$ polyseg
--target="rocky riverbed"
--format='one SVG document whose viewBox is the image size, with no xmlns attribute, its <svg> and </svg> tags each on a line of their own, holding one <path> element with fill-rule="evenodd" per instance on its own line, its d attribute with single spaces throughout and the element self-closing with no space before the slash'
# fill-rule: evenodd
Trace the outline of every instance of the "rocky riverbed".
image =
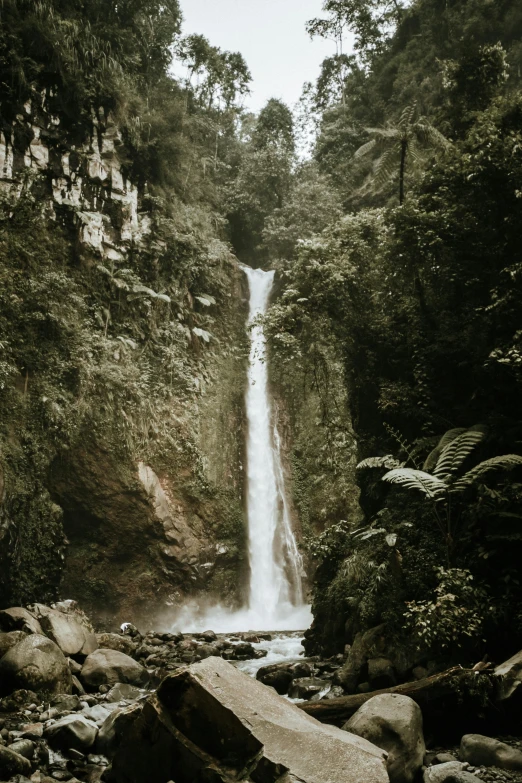
<svg viewBox="0 0 522 783">
<path fill-rule="evenodd" d="M 52 781 L 134 783 L 186 783 L 245 780 L 260 783 L 295 780 L 379 783 L 388 779 L 394 783 L 471 783 L 477 780 L 522 783 L 522 739 L 516 735 L 493 737 L 466 733 L 459 744 L 440 746 L 432 735 L 426 748 L 421 708 L 407 695 L 390 692 L 373 695 L 339 728 L 322 725 L 306 714 L 308 704 L 346 698 L 338 676 L 347 656 L 338 655 L 330 659 L 305 658 L 299 634 L 242 633 L 228 636 L 210 631 L 192 634 L 159 632 L 142 634 L 132 624 L 125 624 L 120 633 L 96 633 L 86 615 L 73 602 L 65 601 L 51 607 L 38 605 L 0 610 L 0 781 L 47 783 Z M 333 744 L 342 762 L 331 756 L 314 772 L 312 759 L 305 770 L 300 749 L 305 735 L 307 748 L 315 743 L 315 759 Z M 503 695 L 511 699 L 518 689 L 522 664 L 516 656 L 502 682 Z M 223 757 L 208 739 L 224 721 L 227 726 L 222 742 L 231 749 Z M 238 762 L 238 745 L 251 748 Z M 286 747 L 281 747 L 282 726 L 287 733 Z M 279 760 L 273 769 L 274 753 Z"/>
</svg>

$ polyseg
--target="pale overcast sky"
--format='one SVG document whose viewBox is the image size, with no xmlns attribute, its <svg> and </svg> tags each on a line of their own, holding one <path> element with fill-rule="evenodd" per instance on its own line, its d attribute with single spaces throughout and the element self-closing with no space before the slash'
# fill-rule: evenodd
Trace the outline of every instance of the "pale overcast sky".
<svg viewBox="0 0 522 783">
<path fill-rule="evenodd" d="M 321 14 L 322 0 L 180 0 L 184 17 L 183 34 L 200 33 L 209 39 L 210 43 L 225 50 L 242 52 L 253 76 L 252 93 L 246 100 L 246 106 L 257 112 L 270 97 L 280 98 L 292 106 L 299 100 L 303 83 L 317 78 L 321 61 L 335 52 L 335 43 L 316 38 L 312 43 L 305 29 L 305 22 Z"/>
</svg>

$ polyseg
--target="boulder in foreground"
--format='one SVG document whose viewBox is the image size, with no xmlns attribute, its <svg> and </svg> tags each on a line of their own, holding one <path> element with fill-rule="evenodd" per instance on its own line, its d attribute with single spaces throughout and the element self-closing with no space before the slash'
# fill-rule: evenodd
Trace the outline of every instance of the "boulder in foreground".
<svg viewBox="0 0 522 783">
<path fill-rule="evenodd" d="M 364 738 L 387 751 L 388 755 L 387 766 L 391 783 L 413 783 L 423 764 L 425 745 L 423 734 L 422 714 L 419 706 L 408 696 L 388 693 L 375 696 L 368 700 L 350 719 L 342 728 Z"/>
<path fill-rule="evenodd" d="M 333 727 L 320 724 L 269 689 L 220 658 L 212 657 L 167 677 L 125 734 L 110 771 L 103 778 L 117 783 L 164 783 L 172 779 L 179 783 L 201 783 L 212 780 L 227 782 L 240 779 L 271 783 L 362 783 L 388 783 L 385 760 L 386 753 L 365 740 Z"/>
<path fill-rule="evenodd" d="M 0 661 L 0 695 L 6 695 L 18 689 L 27 689 L 35 692 L 45 690 L 54 693 L 70 693 L 72 684 L 70 671 L 67 660 L 57 645 L 47 637 L 39 634 L 32 634 L 27 636 L 8 650 Z"/>
</svg>

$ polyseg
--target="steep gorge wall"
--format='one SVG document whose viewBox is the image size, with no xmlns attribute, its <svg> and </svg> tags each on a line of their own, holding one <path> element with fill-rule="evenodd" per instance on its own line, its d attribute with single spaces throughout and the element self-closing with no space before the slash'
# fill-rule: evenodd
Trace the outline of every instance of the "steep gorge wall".
<svg viewBox="0 0 522 783">
<path fill-rule="evenodd" d="M 325 340 L 309 346 L 306 354 L 296 347 L 293 353 L 281 349 L 277 329 L 270 332 L 270 379 L 276 417 L 282 443 L 289 498 L 306 560 L 308 583 L 312 591 L 315 621 L 307 636 L 313 639 L 314 651 L 325 644 L 333 652 L 337 652 L 337 640 L 343 648 L 346 614 L 338 602 L 321 600 L 322 577 L 306 544 L 329 527 L 347 519 L 355 528 L 362 517 L 356 473 L 358 446 L 351 418 L 350 399 L 339 348 L 333 336 L 325 333 Z M 280 292 L 280 284 L 277 280 L 275 303 Z"/>
<path fill-rule="evenodd" d="M 224 603 L 238 604 L 245 567 L 242 454 L 244 434 L 243 401 L 246 372 L 246 336 L 247 298 L 244 277 L 228 248 L 215 236 L 204 246 L 184 234 L 178 242 L 200 254 L 198 277 L 174 272 L 161 278 L 169 297 L 141 284 L 123 284 L 140 264 L 147 274 L 169 250 L 144 195 L 126 175 L 127 151 L 116 123 L 101 109 L 92 111 L 90 127 L 70 133 L 52 110 L 52 95 L 36 94 L 0 134 L 0 185 L 6 197 L 35 202 L 51 225 L 50 233 L 63 235 L 68 265 L 52 257 L 45 268 L 32 267 L 35 283 L 41 275 L 65 275 L 75 293 L 65 294 L 63 310 L 85 306 L 82 337 L 96 341 L 85 375 L 97 373 L 97 384 L 72 384 L 62 392 L 71 405 L 43 396 L 41 390 L 63 386 L 48 368 L 36 372 L 20 366 L 6 386 L 0 444 L 2 479 L 0 518 L 0 604 L 60 597 L 77 599 L 97 621 L 109 627 L 128 619 L 150 626 L 158 616 L 166 618 L 190 595 L 217 592 Z M 140 317 L 147 320 L 147 330 L 124 319 L 118 285 L 110 295 L 109 312 L 96 304 L 101 298 L 100 269 L 105 286 L 116 281 L 130 301 L 139 296 Z M 134 422 L 132 404 L 121 403 L 110 385 L 116 375 L 123 400 L 127 376 L 145 387 Z M 41 412 L 42 405 L 61 406 L 71 414 L 50 428 Z M 203 306 L 194 297 L 199 285 L 213 286 Z M 211 323 L 211 335 L 195 326 Z M 170 380 L 164 363 L 171 360 Z"/>
</svg>

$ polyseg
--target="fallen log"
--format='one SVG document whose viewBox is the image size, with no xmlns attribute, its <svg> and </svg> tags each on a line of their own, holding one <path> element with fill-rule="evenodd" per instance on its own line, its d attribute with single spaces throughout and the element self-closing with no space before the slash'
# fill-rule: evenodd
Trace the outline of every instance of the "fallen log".
<svg viewBox="0 0 522 783">
<path fill-rule="evenodd" d="M 367 701 L 374 696 L 387 693 L 401 694 L 411 697 L 424 711 L 431 703 L 456 693 L 467 681 L 471 681 L 478 675 L 475 671 L 457 666 L 430 677 L 371 692 L 340 697 L 333 699 L 325 699 L 314 702 L 306 702 L 296 705 L 302 710 L 321 722 L 341 726 Z"/>
</svg>

